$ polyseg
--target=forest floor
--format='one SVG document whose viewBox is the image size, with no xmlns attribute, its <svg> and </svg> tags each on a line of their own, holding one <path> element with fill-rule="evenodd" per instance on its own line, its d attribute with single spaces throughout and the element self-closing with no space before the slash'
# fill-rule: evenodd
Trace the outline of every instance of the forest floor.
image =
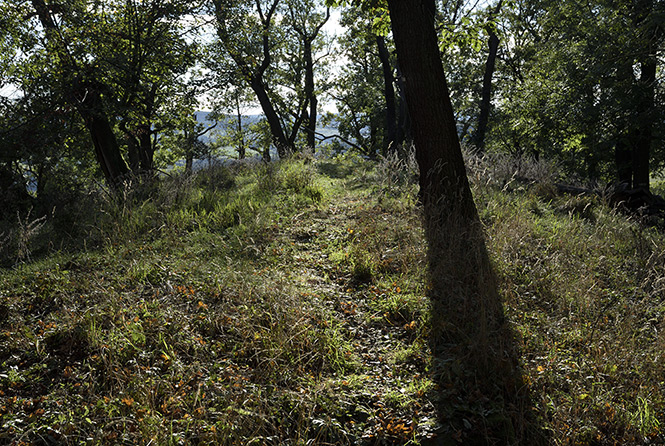
<svg viewBox="0 0 665 446">
<path fill-rule="evenodd" d="M 427 297 L 426 245 L 422 234 L 413 165 L 395 159 L 376 163 L 341 158 L 333 160 L 296 160 L 274 165 L 220 167 L 191 176 L 166 179 L 148 201 L 130 191 L 122 201 L 98 199 L 94 216 L 80 217 L 76 236 L 52 223 L 19 246 L 22 262 L 0 272 L 0 443 L 18 444 L 512 444 L 529 437 L 543 444 L 665 444 L 661 423 L 665 418 L 665 335 L 665 236 L 652 222 L 621 216 L 594 196 L 558 196 L 547 174 L 532 184 L 518 184 L 495 163 L 474 162 L 470 174 L 516 348 L 528 404 L 518 408 L 477 394 L 455 358 L 434 358 L 429 348 L 430 306 Z M 88 240 L 76 250 L 53 249 L 56 237 Z"/>
</svg>

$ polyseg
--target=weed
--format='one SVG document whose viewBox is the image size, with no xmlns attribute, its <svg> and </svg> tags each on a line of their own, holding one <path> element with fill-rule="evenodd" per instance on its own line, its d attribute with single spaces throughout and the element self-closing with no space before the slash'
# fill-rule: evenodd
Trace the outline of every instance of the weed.
<svg viewBox="0 0 665 446">
<path fill-rule="evenodd" d="M 34 248 L 35 242 L 37 238 L 43 230 L 47 219 L 47 215 L 37 218 L 30 218 L 33 210 L 31 207 L 23 218 L 17 210 L 16 216 L 15 225 L 7 231 L 0 233 L 0 262 L 5 264 L 29 262 Z"/>
</svg>

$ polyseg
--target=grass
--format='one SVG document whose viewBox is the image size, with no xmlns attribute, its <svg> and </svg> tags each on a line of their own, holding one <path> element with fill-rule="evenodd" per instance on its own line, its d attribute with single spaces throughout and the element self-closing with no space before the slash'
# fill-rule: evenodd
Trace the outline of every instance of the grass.
<svg viewBox="0 0 665 446">
<path fill-rule="evenodd" d="M 456 358 L 433 358 L 429 348 L 431 316 L 427 296 L 425 246 L 412 163 L 388 158 L 377 165 L 350 157 L 325 160 L 298 159 L 277 164 L 210 169 L 195 176 L 162 179 L 150 197 L 134 186 L 121 201 L 90 195 L 85 205 L 94 210 L 67 227 L 21 215 L 19 225 L 5 246 L 5 268 L 0 275 L 0 442 L 8 444 L 369 444 L 473 444 L 476 427 L 497 417 L 528 424 L 545 445 L 659 444 L 665 442 L 660 420 L 665 420 L 664 300 L 665 241 L 661 230 L 618 214 L 594 197 L 557 196 L 548 185 L 549 173 L 536 185 L 520 184 L 508 170 L 473 159 L 471 178 L 509 323 L 514 333 L 530 407 L 520 411 L 466 390 Z M 533 417 L 516 421 L 515 414 L 528 412 Z M 57 239 L 76 240 L 70 245 L 53 244 Z M 521 440 L 517 429 L 506 442 Z"/>
</svg>

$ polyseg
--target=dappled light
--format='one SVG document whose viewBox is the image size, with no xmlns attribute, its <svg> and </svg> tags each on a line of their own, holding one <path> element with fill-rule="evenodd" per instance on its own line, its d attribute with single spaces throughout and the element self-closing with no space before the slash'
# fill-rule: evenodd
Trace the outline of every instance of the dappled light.
<svg viewBox="0 0 665 446">
<path fill-rule="evenodd" d="M 2 0 L 0 12 L 0 445 L 359 445 L 564 445 L 600 446 L 665 444 L 665 222 L 663 60 L 665 2 L 654 0 L 623 2 L 528 1 L 341 0 Z"/>
</svg>

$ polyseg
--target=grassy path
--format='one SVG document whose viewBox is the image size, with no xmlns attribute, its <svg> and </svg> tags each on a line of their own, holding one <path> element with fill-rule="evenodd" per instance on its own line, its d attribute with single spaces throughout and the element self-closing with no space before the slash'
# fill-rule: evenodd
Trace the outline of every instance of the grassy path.
<svg viewBox="0 0 665 446">
<path fill-rule="evenodd" d="M 292 261 L 285 264 L 297 265 L 299 288 L 322 304 L 339 322 L 341 331 L 348 344 L 347 355 L 351 361 L 349 373 L 331 381 L 345 407 L 347 428 L 366 441 L 383 440 L 401 443 L 411 439 L 431 436 L 436 418 L 433 406 L 429 400 L 432 384 L 427 376 L 428 352 L 422 338 L 422 321 L 426 307 L 423 296 L 408 296 L 411 300 L 401 300 L 399 295 L 410 291 L 400 287 L 398 271 L 383 275 L 374 273 L 381 268 L 381 261 L 390 266 L 387 260 L 374 257 L 365 264 L 356 264 L 363 259 L 348 259 L 357 244 L 377 243 L 376 250 L 389 250 L 391 246 L 380 246 L 382 239 L 376 238 L 362 239 L 367 233 L 376 231 L 375 218 L 383 219 L 387 222 L 397 218 L 368 198 L 345 192 L 329 201 L 323 209 L 302 213 L 288 228 L 280 245 L 292 244 Z"/>
<path fill-rule="evenodd" d="M 303 167 L 292 173 L 241 174 L 230 191 L 184 189 L 185 204 L 169 207 L 145 204 L 111 211 L 123 216 L 119 222 L 105 222 L 103 248 L 77 254 L 56 255 L 2 275 L 2 312 L 0 346 L 0 411 L 3 420 L 0 437 L 7 444 L 55 443 L 60 444 L 358 444 L 404 443 L 428 435 L 437 423 L 428 396 L 433 386 L 426 373 L 427 354 L 424 330 L 427 308 L 418 279 L 410 276 L 420 254 L 394 231 L 417 232 L 417 227 L 405 227 L 403 214 L 379 207 L 368 189 L 353 189 L 346 180 L 327 179 L 326 199 L 317 205 L 310 172 Z"/>
<path fill-rule="evenodd" d="M 547 184 L 514 185 L 497 177 L 495 165 L 474 167 L 475 194 L 519 359 L 527 407 L 512 407 L 474 391 L 473 378 L 454 358 L 432 358 L 428 345 L 430 316 L 425 285 L 425 249 L 411 174 L 397 165 L 344 160 L 309 162 L 294 160 L 284 164 L 212 170 L 191 178 L 171 177 L 146 201 L 138 191 L 120 203 L 97 197 L 64 234 L 46 224 L 42 237 L 48 241 L 85 236 L 69 253 L 51 251 L 47 242 L 37 260 L 0 271 L 0 444 L 277 445 L 464 444 L 483 437 L 484 426 L 500 426 L 490 434 L 502 439 L 535 432 L 545 445 L 665 444 L 662 425 L 665 418 L 665 329 L 665 239 L 661 230 L 618 214 L 594 197 L 558 197 Z M 522 432 L 500 430 L 510 418 Z"/>
</svg>

